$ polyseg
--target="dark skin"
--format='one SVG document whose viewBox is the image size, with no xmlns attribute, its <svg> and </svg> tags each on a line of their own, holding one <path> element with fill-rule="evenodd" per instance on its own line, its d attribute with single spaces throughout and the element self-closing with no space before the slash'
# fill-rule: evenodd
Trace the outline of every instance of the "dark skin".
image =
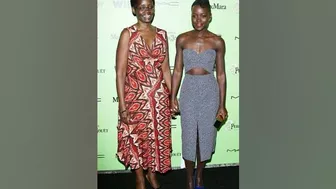
<svg viewBox="0 0 336 189">
<path fill-rule="evenodd" d="M 130 120 L 130 116 L 126 106 L 124 92 L 124 88 L 126 75 L 128 52 L 128 45 L 130 38 L 129 31 L 125 28 L 121 33 L 117 48 L 116 59 L 116 78 L 117 92 L 119 99 L 119 108 L 121 121 L 127 124 Z M 152 0 L 138 0 L 137 6 L 132 8 L 132 12 L 137 18 L 137 22 L 135 25 L 141 37 L 149 49 L 152 50 L 152 45 L 156 36 L 156 27 L 151 24 L 154 18 L 155 10 Z M 170 92 L 171 90 L 171 74 L 169 64 L 169 55 L 167 50 L 167 55 L 164 60 L 162 64 L 163 78 Z M 136 173 L 136 189 L 145 189 L 144 171 L 141 167 L 133 171 Z M 153 188 L 159 188 L 160 186 L 159 182 L 157 181 L 156 174 L 152 169 L 148 169 L 147 173 L 145 176 Z"/>
<path fill-rule="evenodd" d="M 216 35 L 208 30 L 208 27 L 212 17 L 211 12 L 206 8 L 205 9 L 198 5 L 192 7 L 192 15 L 191 19 L 194 30 L 182 34 L 177 37 L 176 44 L 176 52 L 172 83 L 171 104 L 171 108 L 172 112 L 179 112 L 179 105 L 177 99 L 178 90 L 180 86 L 183 70 L 183 49 L 190 49 L 199 54 L 207 50 L 212 49 L 216 51 L 216 76 L 219 88 L 220 101 L 217 113 L 217 117 L 221 117 L 223 120 L 228 114 L 225 106 L 226 92 L 225 54 L 226 50 L 224 41 L 221 37 Z M 197 138 L 197 145 L 196 149 L 197 167 L 196 186 L 203 186 L 203 170 L 206 163 L 205 161 L 201 162 L 200 157 L 198 141 L 198 135 Z M 195 166 L 195 162 L 184 159 L 187 173 L 187 189 L 193 189 L 193 170 Z M 194 68 L 185 73 L 192 75 L 203 75 L 210 74 L 204 68 Z"/>
</svg>

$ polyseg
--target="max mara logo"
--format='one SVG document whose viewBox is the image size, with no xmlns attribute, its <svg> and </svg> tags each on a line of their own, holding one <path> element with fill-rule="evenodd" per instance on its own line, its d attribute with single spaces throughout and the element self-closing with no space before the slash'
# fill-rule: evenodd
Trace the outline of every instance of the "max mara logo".
<svg viewBox="0 0 336 189">
<path fill-rule="evenodd" d="M 222 5 L 218 3 L 214 3 L 211 5 L 211 9 L 215 9 L 224 10 L 226 9 L 226 5 Z"/>
</svg>

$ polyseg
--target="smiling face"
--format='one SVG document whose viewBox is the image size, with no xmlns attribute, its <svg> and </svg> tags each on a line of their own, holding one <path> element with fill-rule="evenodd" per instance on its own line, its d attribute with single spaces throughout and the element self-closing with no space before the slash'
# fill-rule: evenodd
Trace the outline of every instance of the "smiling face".
<svg viewBox="0 0 336 189">
<path fill-rule="evenodd" d="M 192 24 L 195 30 L 200 31 L 205 29 L 209 27 L 208 26 L 210 22 L 211 18 L 211 14 L 208 8 L 203 8 L 199 5 L 196 5 L 192 7 Z"/>
<path fill-rule="evenodd" d="M 137 3 L 138 4 L 134 7 L 132 9 L 133 14 L 137 17 L 138 21 L 145 23 L 150 23 L 152 22 L 154 18 L 155 10 L 154 4 L 152 0 L 138 0 Z"/>
</svg>

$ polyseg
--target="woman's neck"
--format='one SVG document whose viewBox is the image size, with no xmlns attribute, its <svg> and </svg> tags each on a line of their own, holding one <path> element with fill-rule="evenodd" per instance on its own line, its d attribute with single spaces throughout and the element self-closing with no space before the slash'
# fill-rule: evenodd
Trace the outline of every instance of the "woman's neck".
<svg viewBox="0 0 336 189">
<path fill-rule="evenodd" d="M 201 37 L 205 36 L 208 32 L 208 30 L 206 29 L 204 29 L 199 31 L 195 30 L 194 31 L 194 32 L 197 37 Z"/>
<path fill-rule="evenodd" d="M 151 27 L 153 27 L 151 23 L 145 23 L 139 22 L 135 25 L 137 25 L 137 29 L 140 30 L 149 30 L 153 28 Z"/>
</svg>

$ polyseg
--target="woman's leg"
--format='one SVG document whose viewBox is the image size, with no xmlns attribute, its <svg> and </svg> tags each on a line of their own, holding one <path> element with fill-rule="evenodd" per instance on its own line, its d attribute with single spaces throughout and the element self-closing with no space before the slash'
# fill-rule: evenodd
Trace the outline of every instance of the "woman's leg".
<svg viewBox="0 0 336 189">
<path fill-rule="evenodd" d="M 187 184 L 186 188 L 189 189 L 194 189 L 193 176 L 195 164 L 195 162 L 188 160 L 184 159 L 186 168 L 186 182 Z"/>
<path fill-rule="evenodd" d="M 141 167 L 135 170 L 134 171 L 136 175 L 136 189 L 145 189 L 145 182 L 144 177 L 143 170 Z"/>
<path fill-rule="evenodd" d="M 197 136 L 197 145 L 196 149 L 197 163 L 197 171 L 196 182 L 196 186 L 203 186 L 203 170 L 205 166 L 206 161 L 201 162 L 200 151 L 199 144 L 199 140 Z"/>
<path fill-rule="evenodd" d="M 151 184 L 152 188 L 160 188 L 160 185 L 157 179 L 156 173 L 151 171 L 153 170 L 150 168 L 149 167 L 146 177 L 150 184 Z"/>
</svg>

